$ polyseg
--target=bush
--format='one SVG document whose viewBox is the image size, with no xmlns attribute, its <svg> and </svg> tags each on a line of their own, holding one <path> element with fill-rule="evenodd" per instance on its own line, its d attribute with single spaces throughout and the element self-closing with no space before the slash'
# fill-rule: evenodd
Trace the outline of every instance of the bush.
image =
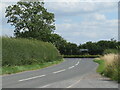
<svg viewBox="0 0 120 90">
<path fill-rule="evenodd" d="M 28 65 L 32 64 L 37 63 L 52 62 L 53 61 L 62 59 L 62 57 L 57 49 L 50 43 L 40 41 L 36 40 L 24 39 L 18 38 L 20 39 L 16 38 L 11 38 L 3 37 L 2 40 L 2 66 L 11 66 Z"/>
<path fill-rule="evenodd" d="M 101 55 L 65 55 L 62 57 L 67 58 L 97 58 Z"/>
<path fill-rule="evenodd" d="M 120 84 L 120 54 L 107 54 L 109 55 L 104 55 L 104 56 L 100 58 L 104 60 L 105 60 L 105 66 L 104 75 L 111 78 L 113 80 L 115 80 L 119 82 Z"/>
<path fill-rule="evenodd" d="M 118 50 L 116 49 L 106 49 L 104 52 L 104 54 L 108 54 L 112 53 L 117 54 L 118 52 Z"/>
</svg>

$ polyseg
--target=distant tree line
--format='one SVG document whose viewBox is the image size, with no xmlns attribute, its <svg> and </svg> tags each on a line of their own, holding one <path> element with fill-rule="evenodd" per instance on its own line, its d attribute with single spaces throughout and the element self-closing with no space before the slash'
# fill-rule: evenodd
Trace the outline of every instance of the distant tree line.
<svg viewBox="0 0 120 90">
<path fill-rule="evenodd" d="M 35 2 L 25 1 L 23 2 L 19 1 L 14 5 L 8 6 L 6 9 L 6 16 L 8 19 L 8 23 L 12 23 L 10 24 L 15 27 L 14 34 L 16 38 L 22 38 L 35 39 L 40 40 L 45 42 L 49 42 L 55 45 L 58 50 L 59 50 L 61 54 L 66 55 L 74 55 L 91 54 L 89 55 L 103 54 L 104 50 L 107 49 L 117 49 L 117 45 L 118 47 L 120 44 L 120 42 L 114 41 L 116 40 L 106 41 L 92 42 L 88 42 L 84 44 L 80 44 L 78 47 L 78 45 L 74 43 L 68 42 L 63 38 L 59 35 L 54 33 L 55 27 L 55 23 L 54 14 L 47 11 L 48 10 L 44 8 L 44 3 L 42 2 Z M 80 52 L 80 49 L 88 49 L 88 52 Z"/>
<path fill-rule="evenodd" d="M 92 55 L 101 54 L 99 55 L 104 54 L 104 51 L 107 49 L 116 49 L 117 51 L 118 47 L 119 45 L 120 47 L 120 42 L 118 42 L 115 40 L 108 40 L 110 41 L 100 40 L 102 41 L 94 42 L 86 42 L 85 44 L 79 45 L 79 49 L 84 48 L 88 49 L 88 54 Z"/>
<path fill-rule="evenodd" d="M 90 42 L 92 41 L 87 42 L 84 44 L 76 45 L 78 44 L 68 42 L 64 42 L 64 44 L 62 43 L 56 47 L 59 49 L 59 50 L 61 54 L 66 55 L 87 55 L 85 54 L 92 55 L 100 55 L 104 54 L 104 51 L 108 49 L 118 50 L 119 45 L 120 47 L 120 42 L 119 42 L 115 40 L 110 40 L 108 41 L 104 40 L 100 40 L 102 41 L 94 42 Z M 88 51 L 80 51 L 80 49 L 88 49 Z"/>
</svg>

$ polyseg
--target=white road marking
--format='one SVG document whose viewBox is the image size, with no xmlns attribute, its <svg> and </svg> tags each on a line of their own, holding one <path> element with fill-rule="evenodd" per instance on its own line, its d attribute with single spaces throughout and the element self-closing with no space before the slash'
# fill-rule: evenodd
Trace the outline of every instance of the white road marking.
<svg viewBox="0 0 120 90">
<path fill-rule="evenodd" d="M 52 84 L 50 84 L 46 85 L 39 88 L 45 88 L 51 85 Z"/>
<path fill-rule="evenodd" d="M 39 75 L 41 76 L 37 76 L 25 79 L 19 80 L 19 82 L 24 81 L 30 80 L 33 79 L 43 77 L 47 75 Z"/>
<path fill-rule="evenodd" d="M 70 88 L 77 84 L 81 81 L 83 77 L 80 77 L 82 78 L 73 84 L 67 87 L 68 88 Z"/>
<path fill-rule="evenodd" d="M 75 67 L 76 66 L 72 66 L 67 69 L 71 69 Z"/>
<path fill-rule="evenodd" d="M 79 60 L 76 65 L 76 67 L 79 63 Z"/>
<path fill-rule="evenodd" d="M 30 80 L 33 79 L 43 77 L 47 75 L 39 75 L 41 76 L 37 76 L 25 79 L 19 80 L 19 82 L 24 81 Z M 65 71 L 66 69 L 62 69 L 64 70 L 60 70 L 52 73 L 56 73 L 54 74 L 59 73 Z M 72 66 L 67 69 L 70 69 L 71 69 L 75 67 L 75 66 Z M 79 60 L 76 65 L 75 63 L 76 66 L 79 64 Z"/>
<path fill-rule="evenodd" d="M 67 69 L 62 69 L 64 70 L 60 70 L 52 73 L 56 73 L 54 74 L 59 73 L 65 71 Z"/>
</svg>

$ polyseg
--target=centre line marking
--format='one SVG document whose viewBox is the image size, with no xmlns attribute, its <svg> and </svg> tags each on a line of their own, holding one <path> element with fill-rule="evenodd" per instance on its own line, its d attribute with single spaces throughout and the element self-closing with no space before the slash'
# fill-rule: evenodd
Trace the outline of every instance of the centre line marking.
<svg viewBox="0 0 120 90">
<path fill-rule="evenodd" d="M 72 66 L 67 69 L 71 69 L 75 67 L 76 66 Z"/>
<path fill-rule="evenodd" d="M 76 64 L 76 67 L 79 63 L 79 62 Z"/>
<path fill-rule="evenodd" d="M 25 79 L 19 80 L 19 82 L 24 81 L 30 80 L 33 79 L 43 77 L 47 75 L 39 75 L 41 76 L 37 76 Z"/>
<path fill-rule="evenodd" d="M 65 71 L 67 69 L 62 69 L 64 70 L 57 71 L 52 73 L 56 73 L 54 74 L 59 73 Z"/>
<path fill-rule="evenodd" d="M 80 77 L 82 78 L 73 84 L 67 87 L 68 88 L 70 88 L 74 86 L 79 83 L 82 79 L 84 77 Z"/>
<path fill-rule="evenodd" d="M 45 88 L 51 85 L 52 84 L 50 84 L 46 85 L 39 88 Z"/>
</svg>

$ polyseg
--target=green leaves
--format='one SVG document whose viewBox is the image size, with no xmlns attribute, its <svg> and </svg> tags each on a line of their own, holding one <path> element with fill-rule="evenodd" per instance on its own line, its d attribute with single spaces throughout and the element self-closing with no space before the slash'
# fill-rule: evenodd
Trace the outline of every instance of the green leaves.
<svg viewBox="0 0 120 90">
<path fill-rule="evenodd" d="M 49 34 L 55 30 L 54 18 L 54 14 L 47 11 L 48 10 L 44 8 L 44 3 L 42 2 L 37 2 L 25 1 L 23 2 L 17 2 L 17 4 L 16 5 L 8 6 L 6 9 L 6 16 L 8 19 L 8 23 L 11 23 L 11 25 L 15 26 L 15 31 L 14 29 L 15 35 L 16 37 L 33 38 L 39 39 L 45 41 L 44 39 L 47 34 Z"/>
</svg>

